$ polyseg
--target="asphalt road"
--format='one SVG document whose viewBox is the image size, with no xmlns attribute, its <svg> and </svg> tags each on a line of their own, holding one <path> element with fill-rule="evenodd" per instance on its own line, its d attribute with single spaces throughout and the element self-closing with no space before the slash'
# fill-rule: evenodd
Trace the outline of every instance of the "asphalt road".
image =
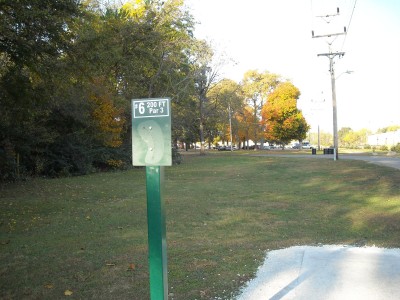
<svg viewBox="0 0 400 300">
<path fill-rule="evenodd" d="M 339 160 L 343 159 L 348 160 L 362 160 L 374 164 L 395 168 L 400 170 L 400 157 L 390 156 L 368 155 L 363 155 L 339 154 Z M 289 157 L 294 158 L 299 157 L 313 159 L 329 159 L 333 160 L 333 155 L 325 155 L 321 154 L 317 155 L 295 154 L 297 155 L 283 154 L 279 154 L 257 153 L 252 156 L 272 156 Z"/>
</svg>

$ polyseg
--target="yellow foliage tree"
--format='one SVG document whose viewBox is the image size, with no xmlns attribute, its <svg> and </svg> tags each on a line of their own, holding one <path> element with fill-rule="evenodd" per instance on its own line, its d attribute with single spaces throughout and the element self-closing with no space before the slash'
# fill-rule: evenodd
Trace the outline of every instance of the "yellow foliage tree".
<svg viewBox="0 0 400 300">
<path fill-rule="evenodd" d="M 278 142 L 285 145 L 293 139 L 303 140 L 305 137 L 307 132 L 310 128 L 301 112 L 297 107 L 297 100 L 300 95 L 300 91 L 291 82 L 287 81 L 279 84 L 273 92 L 268 96 L 268 100 L 262 109 L 262 122 L 265 127 L 265 138 L 270 141 Z"/>
<path fill-rule="evenodd" d="M 242 111 L 235 116 L 238 123 L 238 135 L 240 140 L 244 142 L 247 141 L 247 143 L 250 139 L 255 140 L 255 128 L 259 126 L 259 122 L 257 117 L 255 116 L 253 112 L 253 108 L 249 106 L 245 106 Z"/>
<path fill-rule="evenodd" d="M 123 109 L 116 107 L 113 100 L 110 92 L 103 88 L 101 88 L 102 80 L 101 78 L 97 78 L 95 83 L 96 89 L 91 92 L 89 96 L 90 101 L 93 107 L 92 116 L 96 132 L 95 136 L 99 140 L 106 146 L 116 148 L 122 145 L 123 141 L 122 136 L 123 131 L 126 121 L 123 115 Z"/>
<path fill-rule="evenodd" d="M 121 7 L 121 12 L 123 12 L 126 17 L 134 20 L 137 21 L 141 20 L 145 16 L 146 8 L 146 2 L 143 0 L 131 0 L 127 2 Z"/>
</svg>

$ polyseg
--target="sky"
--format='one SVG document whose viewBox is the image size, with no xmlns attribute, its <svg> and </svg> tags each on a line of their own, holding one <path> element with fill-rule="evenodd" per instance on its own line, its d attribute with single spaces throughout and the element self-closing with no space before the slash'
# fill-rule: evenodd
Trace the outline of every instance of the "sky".
<svg viewBox="0 0 400 300">
<path fill-rule="evenodd" d="M 396 0 L 235 0 L 186 0 L 185 4 L 197 22 L 195 36 L 210 41 L 218 56 L 223 55 L 228 56 L 234 63 L 227 64 L 221 70 L 221 76 L 240 82 L 245 72 L 254 69 L 262 72 L 267 71 L 279 74 L 284 78 L 291 80 L 301 93 L 298 106 L 302 111 L 311 127 L 311 132 L 317 132 L 318 125 L 322 131 L 329 132 L 333 131 L 332 94 L 328 57 L 316 54 L 328 53 L 330 46 L 333 52 L 346 52 L 342 58 L 335 57 L 335 67 L 338 128 L 349 127 L 356 131 L 365 128 L 375 131 L 379 128 L 400 124 L 400 1 Z M 347 34 L 328 38 L 312 38 L 312 29 L 315 36 L 343 32 L 347 26 Z M 338 6 L 340 15 L 332 17 L 321 17 L 335 14 Z"/>
</svg>

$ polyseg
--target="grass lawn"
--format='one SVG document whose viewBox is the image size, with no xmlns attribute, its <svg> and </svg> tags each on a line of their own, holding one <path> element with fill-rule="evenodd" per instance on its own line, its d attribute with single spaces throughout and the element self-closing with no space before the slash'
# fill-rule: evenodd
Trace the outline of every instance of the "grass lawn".
<svg viewBox="0 0 400 300">
<path fill-rule="evenodd" d="M 342 244 L 400 247 L 400 171 L 370 164 L 360 161 L 315 159 L 290 157 L 252 157 L 239 151 L 232 153 L 219 153 L 203 156 L 185 155 L 183 164 L 165 168 L 165 203 L 167 214 L 167 232 L 170 299 L 232 299 L 246 282 L 254 276 L 267 251 L 297 245 Z M 0 299 L 149 299 L 145 173 L 144 169 L 135 169 L 123 172 L 103 173 L 87 176 L 56 179 L 35 179 L 22 183 L 0 185 Z"/>
</svg>

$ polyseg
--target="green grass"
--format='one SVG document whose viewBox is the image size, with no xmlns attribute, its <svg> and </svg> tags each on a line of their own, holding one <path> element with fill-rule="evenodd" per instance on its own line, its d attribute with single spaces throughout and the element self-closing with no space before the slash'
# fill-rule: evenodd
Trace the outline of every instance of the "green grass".
<svg viewBox="0 0 400 300">
<path fill-rule="evenodd" d="M 297 245 L 342 244 L 400 247 L 400 171 L 358 161 L 271 157 L 254 157 L 236 152 L 202 156 L 186 155 L 182 165 L 165 168 L 165 202 L 167 214 L 168 264 L 170 299 L 231 299 L 245 282 L 253 277 L 267 251 Z M 73 291 L 71 299 L 149 299 L 147 255 L 147 234 L 145 172 L 142 168 L 129 171 L 50 180 L 36 179 L 22 183 L 0 185 L 0 299 L 65 299 L 64 290 Z"/>
</svg>

